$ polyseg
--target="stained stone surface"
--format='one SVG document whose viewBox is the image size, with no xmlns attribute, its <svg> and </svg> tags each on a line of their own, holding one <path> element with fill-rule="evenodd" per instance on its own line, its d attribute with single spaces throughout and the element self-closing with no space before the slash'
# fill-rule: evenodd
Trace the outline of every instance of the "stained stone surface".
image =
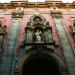
<svg viewBox="0 0 75 75">
<path fill-rule="evenodd" d="M 13 23 L 8 37 L 8 41 L 7 48 L 5 49 L 3 58 L 1 68 L 0 66 L 1 70 L 0 74 L 3 75 L 11 75 L 12 74 L 13 75 L 12 71 L 13 73 L 13 69 L 15 61 L 16 47 L 16 43 L 18 35 L 19 28 L 20 22 L 20 20 L 13 20 Z"/>
<path fill-rule="evenodd" d="M 73 49 L 75 48 L 72 48 L 71 43 L 70 43 L 67 35 L 62 23 L 61 19 L 54 19 L 58 33 L 60 38 L 62 47 L 63 47 L 65 59 L 66 59 L 69 70 L 70 75 L 74 75 L 75 73 L 75 65 L 74 67 L 75 63 L 75 58 L 73 53 Z"/>
</svg>

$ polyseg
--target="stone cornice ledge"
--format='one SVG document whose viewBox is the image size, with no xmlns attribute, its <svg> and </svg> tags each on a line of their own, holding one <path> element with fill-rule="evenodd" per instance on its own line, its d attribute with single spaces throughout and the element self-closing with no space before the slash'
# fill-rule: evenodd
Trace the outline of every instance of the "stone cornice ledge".
<svg viewBox="0 0 75 75">
<path fill-rule="evenodd" d="M 11 1 L 11 3 L 0 3 L 0 9 L 7 9 L 5 8 L 9 9 L 13 9 L 17 7 L 30 8 L 45 8 L 56 7 L 65 9 L 70 8 L 75 8 L 75 1 L 72 3 L 62 3 L 62 1 L 49 1 L 36 3 L 35 2 L 21 1 Z"/>
</svg>

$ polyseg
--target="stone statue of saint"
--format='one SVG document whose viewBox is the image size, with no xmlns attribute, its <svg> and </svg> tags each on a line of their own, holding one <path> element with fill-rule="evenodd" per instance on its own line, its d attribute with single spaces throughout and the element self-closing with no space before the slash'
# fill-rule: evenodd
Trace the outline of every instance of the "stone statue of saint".
<svg viewBox="0 0 75 75">
<path fill-rule="evenodd" d="M 2 46 L 3 40 L 3 28 L 1 24 L 0 26 L 0 46 Z"/>
<path fill-rule="evenodd" d="M 35 34 L 36 38 L 36 42 L 41 42 L 42 37 L 41 36 L 42 32 L 38 30 L 37 30 Z"/>
</svg>

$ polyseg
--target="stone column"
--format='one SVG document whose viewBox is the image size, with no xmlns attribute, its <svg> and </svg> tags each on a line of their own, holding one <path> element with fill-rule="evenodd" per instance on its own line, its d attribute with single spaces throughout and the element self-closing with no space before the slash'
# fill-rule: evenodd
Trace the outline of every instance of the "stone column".
<svg viewBox="0 0 75 75">
<path fill-rule="evenodd" d="M 65 29 L 62 22 L 62 13 L 59 11 L 53 11 L 51 12 L 54 22 L 55 20 L 55 23 L 57 30 L 61 43 L 60 43 L 64 51 L 64 56 L 62 57 L 64 57 L 66 61 L 65 62 L 66 66 L 68 66 L 68 71 L 64 70 L 62 73 L 63 75 L 74 75 L 75 73 L 75 65 L 74 67 L 75 63 L 75 58 L 73 54 L 73 49 L 70 42 Z M 69 74 L 68 73 L 69 70 Z"/>
<path fill-rule="evenodd" d="M 12 23 L 10 31 L 8 36 L 8 40 L 6 49 L 5 49 L 3 58 L 2 63 L 0 67 L 0 75 L 14 75 L 14 68 L 16 60 L 16 44 L 18 37 L 19 29 L 21 20 L 23 16 L 23 12 L 19 11 L 21 12 L 14 11 L 13 13 L 12 11 Z"/>
</svg>

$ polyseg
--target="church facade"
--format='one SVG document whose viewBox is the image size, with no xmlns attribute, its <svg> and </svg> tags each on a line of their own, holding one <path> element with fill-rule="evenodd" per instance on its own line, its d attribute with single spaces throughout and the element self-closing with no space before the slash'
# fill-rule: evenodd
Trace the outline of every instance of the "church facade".
<svg viewBox="0 0 75 75">
<path fill-rule="evenodd" d="M 75 73 L 75 8 L 75 2 L 71 3 L 63 3 L 60 1 L 52 1 L 40 2 L 34 3 L 36 2 L 18 1 L 13 1 L 10 3 L 0 3 L 0 75 L 74 75 Z"/>
</svg>

